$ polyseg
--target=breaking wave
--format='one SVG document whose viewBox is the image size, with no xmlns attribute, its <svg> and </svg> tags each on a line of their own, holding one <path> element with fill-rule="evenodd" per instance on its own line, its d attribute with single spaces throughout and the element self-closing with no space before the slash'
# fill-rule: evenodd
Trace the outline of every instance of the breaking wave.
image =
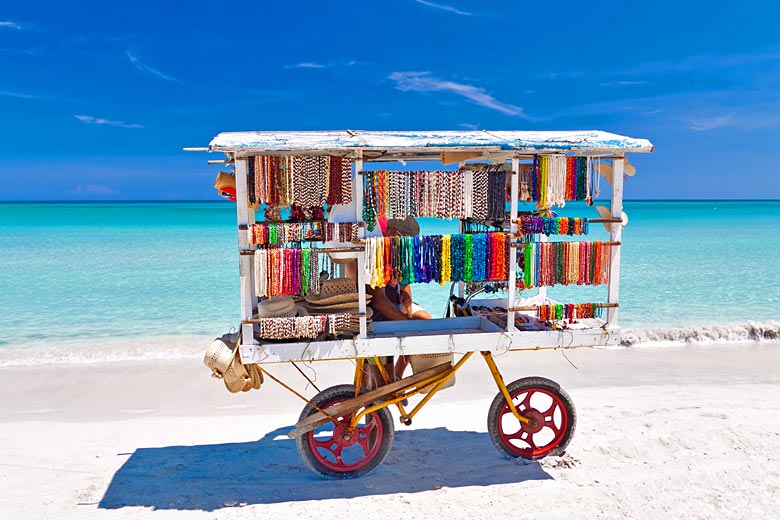
<svg viewBox="0 0 780 520">
<path fill-rule="evenodd" d="M 44 341 L 0 348 L 0 367 L 45 365 L 52 364 L 85 364 L 130 361 L 164 360 L 202 357 L 214 336 L 187 336 L 181 335 L 138 338 L 115 338 L 98 341 L 74 340 L 64 342 Z"/>
<path fill-rule="evenodd" d="M 741 324 L 725 325 L 709 325 L 674 328 L 655 328 L 624 330 L 621 333 L 621 345 L 625 347 L 658 346 L 677 346 L 697 344 L 703 345 L 714 344 L 741 343 L 780 340 L 780 320 L 761 323 L 749 322 Z"/>
<path fill-rule="evenodd" d="M 54 364 L 77 364 L 193 358 L 202 357 L 215 336 L 178 335 L 169 336 L 130 338 L 116 338 L 93 341 L 80 340 L 27 342 L 0 346 L 0 367 Z M 752 322 L 730 325 L 710 325 L 674 328 L 625 329 L 621 331 L 621 347 L 669 347 L 691 345 L 706 345 L 780 341 L 780 320 L 761 323 Z"/>
</svg>

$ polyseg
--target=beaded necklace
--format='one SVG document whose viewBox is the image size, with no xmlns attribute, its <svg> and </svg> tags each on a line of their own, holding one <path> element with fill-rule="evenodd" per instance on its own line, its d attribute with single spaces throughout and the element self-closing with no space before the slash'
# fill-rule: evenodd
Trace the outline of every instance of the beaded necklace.
<svg viewBox="0 0 780 520">
<path fill-rule="evenodd" d="M 415 282 L 428 282 L 424 278 L 422 271 L 422 242 L 419 236 L 412 237 L 412 257 L 411 261 L 413 266 L 413 271 Z"/>
<path fill-rule="evenodd" d="M 398 277 L 398 271 L 397 267 L 399 264 L 398 251 L 399 253 L 398 241 L 398 237 L 385 237 L 380 239 L 384 244 L 384 260 L 385 284 L 389 284 L 393 277 Z"/>
<path fill-rule="evenodd" d="M 575 196 L 575 200 L 581 201 L 587 199 L 587 167 L 588 159 L 585 157 L 576 157 L 576 173 Z"/>
<path fill-rule="evenodd" d="M 489 186 L 488 187 L 488 211 L 487 218 L 503 220 L 506 215 L 506 172 L 502 171 L 499 167 L 491 170 L 488 175 Z"/>
<path fill-rule="evenodd" d="M 385 170 L 381 170 L 377 172 L 377 186 L 376 190 L 377 198 L 377 214 L 387 218 L 389 209 L 388 206 L 388 172 Z"/>
<path fill-rule="evenodd" d="M 592 318 L 601 316 L 601 307 L 595 303 L 577 303 L 575 304 L 543 304 L 538 306 L 536 310 L 537 320 L 544 322 L 548 322 L 564 320 L 572 323 L 578 320 Z"/>
<path fill-rule="evenodd" d="M 464 239 L 464 270 L 463 281 L 467 282 L 471 282 L 473 273 L 472 269 L 473 255 L 473 235 L 467 234 L 463 235 Z"/>
<path fill-rule="evenodd" d="M 601 285 L 609 282 L 609 266 L 611 251 L 611 245 L 607 242 L 530 242 L 524 245 L 523 258 L 523 284 L 524 288 L 558 285 Z"/>
<path fill-rule="evenodd" d="M 519 164 L 518 195 L 518 200 L 523 201 L 529 201 L 533 200 L 532 192 L 533 188 L 533 175 L 535 164 Z"/>
<path fill-rule="evenodd" d="M 488 216 L 488 173 L 485 167 L 473 172 L 473 217 L 477 219 L 486 219 Z"/>
<path fill-rule="evenodd" d="M 366 224 L 369 231 L 373 231 L 376 225 L 377 207 L 377 185 L 375 172 L 371 171 L 367 171 L 363 173 L 364 191 L 363 210 L 362 214 L 363 220 Z"/>
<path fill-rule="evenodd" d="M 452 272 L 451 255 L 451 235 L 445 235 L 442 237 L 441 252 L 441 277 L 440 282 L 442 285 L 447 282 L 451 281 Z"/>
</svg>

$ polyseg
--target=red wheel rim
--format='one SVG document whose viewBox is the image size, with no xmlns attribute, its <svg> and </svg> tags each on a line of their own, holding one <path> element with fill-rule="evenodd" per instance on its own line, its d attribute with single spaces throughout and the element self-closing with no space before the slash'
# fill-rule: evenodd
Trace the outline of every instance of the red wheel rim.
<svg viewBox="0 0 780 520">
<path fill-rule="evenodd" d="M 497 419 L 497 430 L 503 445 L 513 453 L 521 457 L 530 458 L 542 457 L 561 444 L 567 432 L 569 423 L 569 415 L 564 402 L 559 395 L 546 389 L 538 387 L 532 387 L 523 389 L 512 395 L 513 401 L 521 415 L 535 421 L 535 425 L 528 425 L 519 421 L 514 415 L 505 400 Z"/>
<path fill-rule="evenodd" d="M 316 461 L 329 470 L 342 473 L 359 470 L 368 465 L 377 455 L 381 447 L 384 436 L 384 432 L 382 422 L 375 411 L 363 417 L 349 438 L 345 438 L 350 422 L 350 417 L 340 417 L 335 425 L 330 422 L 306 434 L 311 452 Z M 322 405 L 323 409 L 345 400 L 339 399 Z"/>
</svg>

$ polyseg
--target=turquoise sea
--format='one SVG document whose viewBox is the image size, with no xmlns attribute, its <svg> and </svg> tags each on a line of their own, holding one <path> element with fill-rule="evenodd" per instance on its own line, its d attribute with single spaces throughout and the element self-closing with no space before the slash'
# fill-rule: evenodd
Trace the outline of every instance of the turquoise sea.
<svg viewBox="0 0 780 520">
<path fill-rule="evenodd" d="M 220 201 L 175 203 L 0 203 L 0 364 L 179 356 L 202 352 L 209 340 L 239 323 L 237 239 L 234 204 Z M 674 339 L 674 334 L 697 334 L 716 339 L 739 339 L 752 329 L 776 335 L 780 306 L 780 201 L 627 201 L 624 206 L 630 220 L 623 232 L 620 325 L 647 339 Z M 449 288 L 422 284 L 414 286 L 414 298 L 435 316 L 442 314 Z M 550 288 L 548 295 L 570 301 L 606 301 L 606 287 Z M 454 232 L 456 222 L 421 219 L 423 234 Z M 558 212 L 563 215 L 597 217 L 595 210 L 572 202 Z M 606 231 L 598 224 L 592 226 L 591 239 L 607 239 Z M 698 332 L 663 332 L 679 327 L 697 328 Z"/>
</svg>

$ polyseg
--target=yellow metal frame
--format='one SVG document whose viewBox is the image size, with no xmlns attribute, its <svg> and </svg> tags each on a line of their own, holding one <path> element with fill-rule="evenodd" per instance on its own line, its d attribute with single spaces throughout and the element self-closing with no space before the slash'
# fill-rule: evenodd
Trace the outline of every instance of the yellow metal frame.
<svg viewBox="0 0 780 520">
<path fill-rule="evenodd" d="M 413 386 L 400 390 L 391 398 L 365 408 L 359 412 L 351 415 L 349 431 L 354 429 L 362 418 L 371 413 L 395 404 L 399 411 L 401 421 L 408 425 L 412 419 L 422 408 L 463 365 L 472 356 L 473 352 L 468 352 L 450 369 L 419 382 Z M 482 351 L 481 353 L 486 362 L 496 384 L 498 388 L 504 396 L 513 415 L 521 422 L 529 425 L 532 421 L 522 416 L 515 406 L 493 357 L 489 351 Z M 425 392 L 429 392 L 411 411 L 407 412 L 402 402 L 409 397 Z M 354 377 L 356 392 L 356 397 L 359 392 L 365 358 L 360 358 L 357 363 Z M 374 357 L 385 382 L 389 384 L 391 380 L 378 357 Z"/>
</svg>

